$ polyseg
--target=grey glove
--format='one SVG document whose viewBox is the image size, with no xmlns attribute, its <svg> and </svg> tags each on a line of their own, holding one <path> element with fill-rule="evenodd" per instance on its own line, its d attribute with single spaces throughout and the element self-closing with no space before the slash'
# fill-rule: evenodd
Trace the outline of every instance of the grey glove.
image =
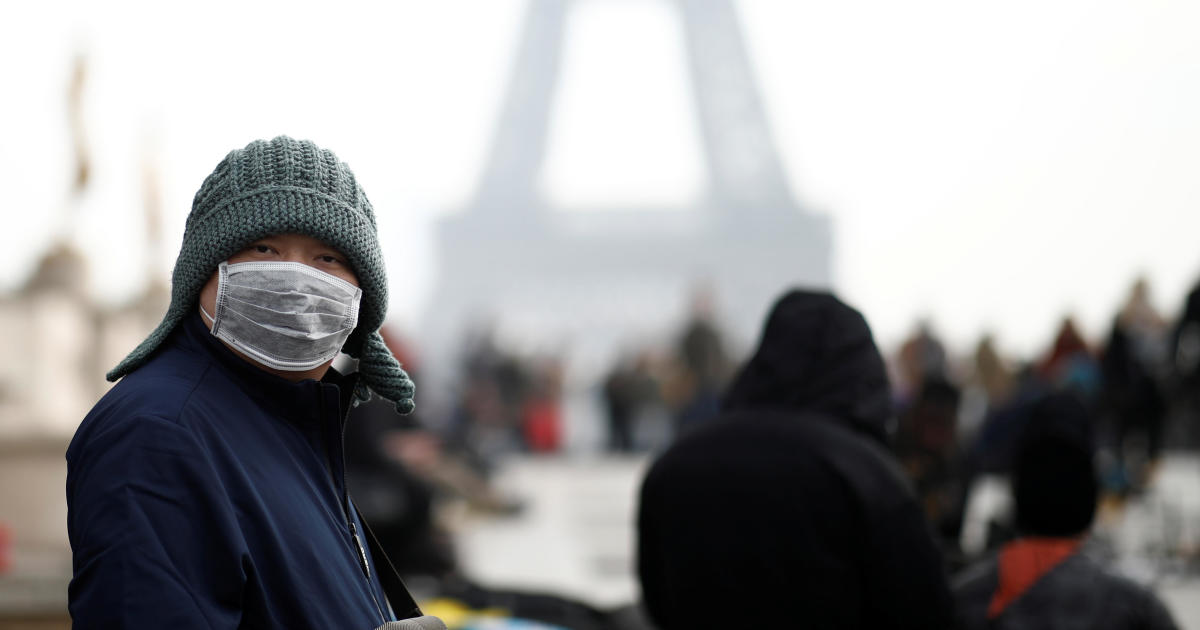
<svg viewBox="0 0 1200 630">
<path fill-rule="evenodd" d="M 386 622 L 375 630 L 447 630 L 447 626 L 436 616 L 423 616 L 396 621 Z"/>
</svg>

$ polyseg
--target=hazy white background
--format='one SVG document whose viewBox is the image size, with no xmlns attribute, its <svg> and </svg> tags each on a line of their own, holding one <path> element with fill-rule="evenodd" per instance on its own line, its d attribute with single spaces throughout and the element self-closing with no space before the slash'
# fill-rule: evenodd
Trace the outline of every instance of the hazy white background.
<svg viewBox="0 0 1200 630">
<path fill-rule="evenodd" d="M 1013 352 L 1029 353 L 1047 343 L 1061 314 L 1075 311 L 1091 336 L 1099 336 L 1136 275 L 1149 276 L 1158 305 L 1174 315 L 1200 264 L 1200 3 L 1142 0 L 979 3 L 944 0 L 815 2 L 744 0 L 736 3 L 779 148 L 799 203 L 834 218 L 835 288 L 864 311 L 884 343 L 895 343 L 923 315 L 962 349 L 988 328 Z M 95 296 L 116 303 L 134 294 L 149 273 L 168 275 L 195 189 L 228 150 L 281 133 L 315 140 L 352 165 L 377 209 L 393 282 L 392 315 L 415 335 L 431 284 L 429 237 L 432 221 L 470 195 L 488 145 L 526 3 L 521 0 L 354 2 L 232 2 L 212 0 L 181 9 L 164 2 L 40 2 L 7 5 L 0 27 L 0 185 L 2 196 L 0 292 L 19 286 L 67 216 L 71 156 L 65 96 L 74 53 L 86 51 L 90 64 L 85 103 L 94 168 L 92 186 L 67 228 L 91 261 Z M 568 19 L 568 45 L 541 188 L 565 208 L 590 202 L 664 201 L 682 207 L 704 186 L 704 169 L 684 64 L 682 32 L 668 3 L 660 0 L 590 0 Z M 149 260 L 143 248 L 141 163 L 149 155 L 162 175 L 167 241 L 163 260 Z"/>
</svg>

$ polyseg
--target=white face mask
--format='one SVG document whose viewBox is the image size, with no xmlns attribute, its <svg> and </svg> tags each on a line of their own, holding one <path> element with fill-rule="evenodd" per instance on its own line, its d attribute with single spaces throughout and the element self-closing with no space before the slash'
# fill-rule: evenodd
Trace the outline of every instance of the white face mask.
<svg viewBox="0 0 1200 630">
<path fill-rule="evenodd" d="M 314 368 L 335 357 L 356 325 L 362 291 L 349 282 L 299 262 L 251 262 L 230 264 L 222 261 L 218 269 L 218 290 L 214 316 L 208 314 L 201 305 L 201 311 L 212 323 L 211 333 L 261 364 L 283 371 L 302 371 Z"/>
</svg>

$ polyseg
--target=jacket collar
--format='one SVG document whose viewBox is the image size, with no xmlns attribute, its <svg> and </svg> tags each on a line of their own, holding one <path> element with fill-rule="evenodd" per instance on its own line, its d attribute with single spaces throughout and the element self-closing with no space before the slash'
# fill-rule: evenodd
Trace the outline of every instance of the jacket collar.
<svg viewBox="0 0 1200 630">
<path fill-rule="evenodd" d="M 320 381 L 310 379 L 294 382 L 262 370 L 236 354 L 210 332 L 198 313 L 194 312 L 182 321 L 178 330 L 179 343 L 195 352 L 205 355 L 211 359 L 211 363 L 252 398 L 290 420 L 302 424 L 319 423 L 332 401 L 337 401 L 339 423 L 345 418 L 349 410 L 358 376 L 357 373 L 342 375 L 331 367 Z"/>
</svg>

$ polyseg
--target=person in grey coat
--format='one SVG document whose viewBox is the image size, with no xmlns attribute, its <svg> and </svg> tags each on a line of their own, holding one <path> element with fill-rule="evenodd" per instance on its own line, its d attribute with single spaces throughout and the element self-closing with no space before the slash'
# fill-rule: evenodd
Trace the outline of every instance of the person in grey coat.
<svg viewBox="0 0 1200 630">
<path fill-rule="evenodd" d="M 1080 551 L 1094 519 L 1098 494 L 1098 484 L 1092 460 L 1091 420 L 1083 404 L 1071 394 L 1052 394 L 1036 403 L 1015 449 L 1012 484 L 1019 538 L 1005 545 L 998 553 L 965 570 L 953 583 L 960 626 L 965 630 L 1050 629 L 1124 630 L 1128 629 L 1173 630 L 1177 627 L 1164 605 L 1149 590 L 1107 571 Z"/>
</svg>

